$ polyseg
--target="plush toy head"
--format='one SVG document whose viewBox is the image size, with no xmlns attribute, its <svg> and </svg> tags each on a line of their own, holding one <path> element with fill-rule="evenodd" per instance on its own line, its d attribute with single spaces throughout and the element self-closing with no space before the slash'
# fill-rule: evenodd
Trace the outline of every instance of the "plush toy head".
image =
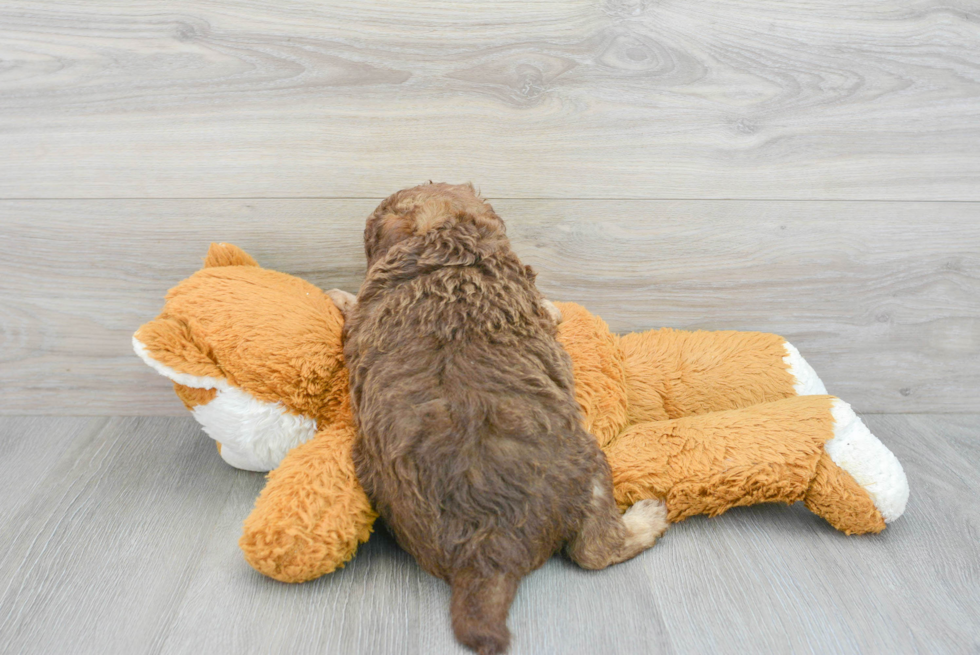
<svg viewBox="0 0 980 655">
<path fill-rule="evenodd" d="M 252 258 L 230 244 L 212 244 L 203 268 L 168 293 L 164 310 L 156 319 L 142 326 L 133 337 L 134 349 L 146 363 L 173 381 L 178 396 L 199 421 L 206 433 L 218 442 L 222 458 L 231 465 L 245 470 L 266 471 L 276 468 L 289 450 L 311 439 L 318 424 L 347 419 L 347 378 L 340 338 L 344 316 L 319 288 L 298 278 L 258 267 Z"/>
<path fill-rule="evenodd" d="M 877 532 L 903 513 L 909 489 L 900 463 L 842 400 L 826 395 L 822 384 L 797 350 L 777 335 L 747 332 L 687 332 L 665 329 L 617 337 L 602 320 L 573 303 L 560 303 L 559 339 L 572 358 L 576 393 L 586 428 L 597 438 L 613 470 L 616 499 L 622 508 L 647 497 L 666 501 L 671 522 L 698 514 L 717 515 L 737 506 L 767 502 L 802 503 L 846 534 Z M 356 434 L 350 407 L 341 344 L 342 314 L 322 290 L 292 276 L 262 269 L 245 252 L 226 244 L 213 244 L 202 269 L 170 291 L 160 316 L 137 330 L 133 347 L 146 363 L 173 381 L 177 394 L 219 446 L 224 461 L 239 468 L 273 472 L 246 523 L 240 544 L 249 563 L 262 573 L 283 581 L 297 582 L 311 579 L 342 566 L 369 535 L 375 515 L 354 474 L 350 453 Z"/>
</svg>

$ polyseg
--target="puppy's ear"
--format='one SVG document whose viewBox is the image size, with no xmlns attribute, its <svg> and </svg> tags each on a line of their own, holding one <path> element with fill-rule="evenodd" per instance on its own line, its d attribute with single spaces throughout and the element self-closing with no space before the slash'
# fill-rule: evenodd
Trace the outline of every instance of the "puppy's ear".
<svg viewBox="0 0 980 655">
<path fill-rule="evenodd" d="M 536 278 L 536 273 L 531 266 L 525 264 L 524 269 L 525 276 L 531 283 L 535 282 Z"/>
</svg>

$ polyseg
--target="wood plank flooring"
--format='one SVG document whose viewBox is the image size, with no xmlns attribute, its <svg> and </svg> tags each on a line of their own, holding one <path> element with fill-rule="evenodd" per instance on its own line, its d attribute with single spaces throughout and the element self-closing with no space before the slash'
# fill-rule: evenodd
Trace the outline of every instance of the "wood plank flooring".
<svg viewBox="0 0 980 655">
<path fill-rule="evenodd" d="M 158 197 L 379 197 L 426 179 L 477 180 L 491 197 L 980 200 L 980 11 L 972 0 L 872 3 L 834 0 L 652 1 L 642 0 L 513 0 L 474 4 L 434 0 L 338 1 L 202 0 L 161 3 L 148 0 L 2 0 L 0 9 L 0 198 Z"/>
<path fill-rule="evenodd" d="M 380 530 L 344 570 L 305 585 L 285 585 L 262 577 L 245 564 L 236 545 L 242 523 L 263 483 L 263 476 L 228 468 L 190 418 L 4 417 L 0 427 L 0 651 L 6 655 L 186 653 L 396 654 L 465 653 L 452 639 L 448 618 L 448 587 L 427 575 Z M 634 560 L 599 572 L 586 572 L 557 557 L 523 582 L 511 614 L 515 654 L 579 653 L 627 655 L 637 653 L 966 653 L 980 647 L 980 512 L 975 501 L 980 490 L 980 416 L 886 415 L 866 417 L 869 427 L 891 447 L 906 467 L 912 492 L 907 513 L 879 536 L 845 537 L 799 506 L 762 506 L 732 511 L 716 519 L 695 518 L 673 527 L 657 546 Z"/>
</svg>

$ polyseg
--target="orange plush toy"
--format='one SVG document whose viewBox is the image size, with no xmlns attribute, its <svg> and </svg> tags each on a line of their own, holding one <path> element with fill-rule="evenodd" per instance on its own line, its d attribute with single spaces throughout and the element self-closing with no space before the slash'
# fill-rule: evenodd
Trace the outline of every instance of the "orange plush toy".
<svg viewBox="0 0 980 655">
<path fill-rule="evenodd" d="M 562 315 L 558 337 L 573 359 L 576 391 L 586 426 L 598 439 L 612 466 L 617 501 L 624 508 L 640 499 L 656 497 L 666 502 L 671 522 L 699 514 L 718 515 L 732 507 L 766 502 L 803 503 L 845 534 L 878 532 L 904 512 L 909 487 L 900 463 L 843 401 L 827 395 L 822 383 L 796 349 L 779 336 L 753 332 L 686 332 L 667 329 L 617 336 L 600 319 L 574 303 L 557 303 Z M 261 573 L 289 583 L 310 580 L 341 567 L 369 536 L 376 515 L 357 481 L 350 455 L 356 433 L 350 408 L 341 342 L 342 314 L 324 292 L 301 279 L 261 268 L 242 250 L 227 244 L 212 244 L 201 270 L 169 291 L 161 316 L 141 327 L 133 337 L 134 349 L 146 363 L 173 381 L 177 394 L 217 444 L 221 457 L 233 467 L 271 473 L 251 515 L 246 519 L 240 545 L 248 562 Z"/>
</svg>

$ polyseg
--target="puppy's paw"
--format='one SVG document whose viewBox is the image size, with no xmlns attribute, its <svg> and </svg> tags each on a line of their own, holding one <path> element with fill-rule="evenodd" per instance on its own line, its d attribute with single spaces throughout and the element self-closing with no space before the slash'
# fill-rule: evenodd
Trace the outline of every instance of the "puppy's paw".
<svg viewBox="0 0 980 655">
<path fill-rule="evenodd" d="M 552 302 L 546 299 L 542 299 L 542 304 L 545 309 L 556 324 L 560 324 L 563 320 L 561 312 Z"/>
<path fill-rule="evenodd" d="M 668 526 L 666 505 L 662 501 L 655 499 L 645 499 L 637 502 L 628 509 L 623 516 L 623 520 L 630 533 L 628 541 L 635 545 L 650 548 L 655 542 L 666 530 Z"/>
<path fill-rule="evenodd" d="M 347 316 L 349 312 L 357 304 L 357 297 L 350 293 L 336 288 L 326 291 L 326 295 L 330 298 L 345 317 Z"/>
</svg>

